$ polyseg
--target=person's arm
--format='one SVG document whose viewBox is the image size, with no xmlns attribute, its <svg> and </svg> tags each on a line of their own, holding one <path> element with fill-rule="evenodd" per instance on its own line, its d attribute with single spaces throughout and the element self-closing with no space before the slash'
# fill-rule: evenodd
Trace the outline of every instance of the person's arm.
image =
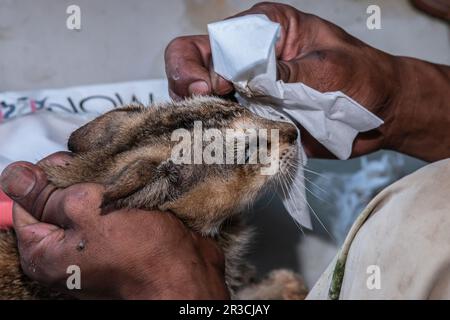
<svg viewBox="0 0 450 320">
<path fill-rule="evenodd" d="M 286 82 L 302 82 L 321 92 L 342 91 L 384 120 L 385 124 L 376 130 L 359 134 L 354 143 L 352 156 L 358 156 L 382 149 L 393 149 L 425 160 L 432 161 L 450 157 L 450 84 L 449 67 L 429 63 L 415 59 L 394 56 L 376 49 L 353 37 L 337 26 L 316 16 L 304 13 L 288 5 L 271 3 L 261 3 L 238 15 L 255 14 L 264 14 L 273 21 L 280 23 L 282 32 L 276 47 L 279 78 Z M 211 70 L 211 52 L 208 36 L 190 36 L 175 39 L 167 47 L 165 56 L 170 95 L 176 99 L 195 94 L 212 94 L 223 95 L 231 92 L 233 87 Z M 305 131 L 302 131 L 302 140 L 305 150 L 310 157 L 329 157 L 333 155 Z"/>
<path fill-rule="evenodd" d="M 450 157 L 450 67 L 431 63 L 407 57 L 396 57 L 399 79 L 399 94 L 393 102 L 393 111 L 389 112 L 389 117 L 392 117 L 392 124 L 386 135 L 385 148 L 394 150 L 429 161 L 433 161 Z"/>
<path fill-rule="evenodd" d="M 95 184 L 78 184 L 65 189 L 56 189 L 49 184 L 44 173 L 38 166 L 24 162 L 19 162 L 10 165 L 1 175 L 0 182 L 2 188 L 15 202 L 13 211 L 14 227 L 17 237 L 22 269 L 30 278 L 59 291 L 78 298 L 119 299 L 228 299 L 229 295 L 224 278 L 224 256 L 213 240 L 201 237 L 188 229 L 179 219 L 167 212 L 151 212 L 140 210 L 120 210 L 102 215 L 100 210 L 103 188 Z M 81 290 L 68 290 L 65 283 L 69 275 L 65 272 L 70 265 L 78 265 L 81 271 Z M 59 153 L 43 160 L 58 164 L 71 160 L 68 155 Z"/>
</svg>

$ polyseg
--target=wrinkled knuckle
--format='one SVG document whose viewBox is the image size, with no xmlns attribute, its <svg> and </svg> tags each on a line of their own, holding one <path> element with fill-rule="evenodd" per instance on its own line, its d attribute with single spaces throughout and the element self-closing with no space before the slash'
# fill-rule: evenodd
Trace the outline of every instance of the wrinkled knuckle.
<svg viewBox="0 0 450 320">
<path fill-rule="evenodd" d="M 254 11 L 255 11 L 267 13 L 271 11 L 275 8 L 276 4 L 269 2 L 261 2 L 256 4 L 249 10 Z"/>
<path fill-rule="evenodd" d="M 178 50 L 181 47 L 185 46 L 189 41 L 190 43 L 191 37 L 189 36 L 179 36 L 170 41 L 166 48 L 166 55 L 172 53 L 170 52 Z"/>
<path fill-rule="evenodd" d="M 269 13 L 269 12 L 273 12 L 274 10 L 279 11 L 284 11 L 288 12 L 292 11 L 296 11 L 298 10 L 288 4 L 269 2 L 271 1 L 265 1 L 255 4 L 252 8 L 252 9 L 256 9 Z"/>
<path fill-rule="evenodd" d="M 83 213 L 83 212 L 88 211 L 87 208 L 94 208 L 95 206 L 99 206 L 101 199 L 100 192 L 94 186 L 86 185 L 73 185 L 70 189 L 63 197 L 63 202 L 62 206 L 64 211 L 68 217 L 73 217 Z"/>
<path fill-rule="evenodd" d="M 351 74 L 346 66 L 348 66 L 347 57 L 341 53 L 328 50 L 324 51 L 317 52 L 317 59 L 315 62 L 315 70 L 320 71 L 316 73 L 316 78 L 320 80 L 319 83 L 320 83 L 319 90 L 334 91 L 338 90 L 342 90 L 344 85 L 350 81 L 349 77 Z"/>
<path fill-rule="evenodd" d="M 295 82 L 293 79 L 291 69 L 289 66 L 289 65 L 282 61 L 279 61 L 278 66 L 278 70 L 277 68 L 278 74 L 278 78 L 286 82 Z"/>
<path fill-rule="evenodd" d="M 63 283 L 66 276 L 66 270 L 63 262 L 63 256 L 55 255 L 54 253 L 52 245 L 63 237 L 63 233 L 58 231 L 52 233 L 43 239 L 35 239 L 31 238 L 25 242 L 23 238 L 19 243 L 20 263 L 23 273 L 30 278 L 47 286 L 58 286 Z"/>
<path fill-rule="evenodd" d="M 325 65 L 327 69 L 336 71 L 338 75 L 342 75 L 348 66 L 353 64 L 356 61 L 352 61 L 352 57 L 349 55 L 347 53 L 333 50 L 326 50 L 318 53 L 320 61 Z"/>
<path fill-rule="evenodd" d="M 260 2 L 254 5 L 252 8 L 265 9 L 273 9 L 278 4 L 268 1 L 262 1 L 264 2 Z"/>
<path fill-rule="evenodd" d="M 24 274 L 32 279 L 43 283 L 48 284 L 54 281 L 54 279 L 52 279 L 55 275 L 46 271 L 49 270 L 42 265 L 42 258 L 45 253 L 44 247 L 38 246 L 33 245 L 31 246 L 26 246 L 27 248 L 25 250 L 21 250 L 20 259 L 20 263 Z"/>
<path fill-rule="evenodd" d="M 88 195 L 85 191 L 81 189 L 73 188 L 70 193 L 68 193 L 64 196 L 63 203 L 63 209 L 66 214 L 72 214 L 77 212 L 80 203 L 83 203 Z"/>
<path fill-rule="evenodd" d="M 174 38 L 174 39 L 170 41 L 167 45 L 165 49 L 164 54 L 166 61 L 175 51 L 176 53 L 176 49 L 175 49 L 178 45 L 180 41 L 180 38 Z"/>
</svg>

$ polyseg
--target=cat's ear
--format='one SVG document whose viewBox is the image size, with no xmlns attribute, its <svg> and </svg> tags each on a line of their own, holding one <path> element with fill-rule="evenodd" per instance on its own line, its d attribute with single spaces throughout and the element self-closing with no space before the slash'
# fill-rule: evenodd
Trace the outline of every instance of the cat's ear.
<svg viewBox="0 0 450 320">
<path fill-rule="evenodd" d="M 106 188 L 101 207 L 103 213 L 107 213 L 111 210 L 121 208 L 146 208 L 148 209 L 155 208 L 168 201 L 172 200 L 178 196 L 179 186 L 181 182 L 181 178 L 179 166 L 168 160 L 158 164 L 147 159 L 142 159 L 126 165 L 115 173 L 110 174 L 110 178 L 105 183 Z"/>
<path fill-rule="evenodd" d="M 97 150 L 111 144 L 113 137 L 117 135 L 121 126 L 139 113 L 145 107 L 137 106 L 131 106 L 113 110 L 95 119 L 73 132 L 70 137 L 68 143 L 68 149 L 71 151 L 76 153 L 85 152 L 92 150 Z"/>
<path fill-rule="evenodd" d="M 111 175 L 105 183 L 105 191 L 101 207 L 104 209 L 110 207 L 114 208 L 121 207 L 121 205 L 116 205 L 122 202 L 126 198 L 131 196 L 150 183 L 154 178 L 156 174 L 156 169 L 157 167 L 154 162 L 146 159 L 141 159 L 127 165 Z"/>
</svg>

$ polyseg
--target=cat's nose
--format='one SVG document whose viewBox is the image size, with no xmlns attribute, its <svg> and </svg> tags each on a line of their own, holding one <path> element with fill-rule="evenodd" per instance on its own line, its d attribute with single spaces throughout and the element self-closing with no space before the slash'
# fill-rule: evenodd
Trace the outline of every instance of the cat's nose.
<svg viewBox="0 0 450 320">
<path fill-rule="evenodd" d="M 298 137 L 298 131 L 296 127 L 292 125 L 289 125 L 287 129 L 286 129 L 284 133 L 285 139 L 288 143 L 292 144 L 295 143 Z"/>
<path fill-rule="evenodd" d="M 298 132 L 297 128 L 293 128 L 290 132 L 289 135 L 289 139 L 290 143 L 295 143 L 297 140 L 298 136 Z"/>
</svg>

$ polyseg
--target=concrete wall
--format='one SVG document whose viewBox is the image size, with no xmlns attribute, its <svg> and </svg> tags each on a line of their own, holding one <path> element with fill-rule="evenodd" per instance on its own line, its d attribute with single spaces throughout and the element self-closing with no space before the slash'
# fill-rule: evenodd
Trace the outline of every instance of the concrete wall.
<svg viewBox="0 0 450 320">
<path fill-rule="evenodd" d="M 133 0 L 127 1 L 109 0 L 0 0 L 0 90 L 17 90 L 105 82 L 110 82 L 164 77 L 163 51 L 169 40 L 178 35 L 204 33 L 206 24 L 250 7 L 256 1 L 218 0 L 175 0 L 155 1 Z M 404 0 L 387 1 L 315 0 L 282 1 L 290 3 L 301 9 L 321 16 L 338 24 L 352 34 L 381 49 L 392 53 L 413 56 L 443 63 L 450 63 L 449 31 L 447 26 L 418 13 Z M 66 7 L 70 4 L 78 4 L 82 11 L 82 30 L 78 32 L 66 29 Z M 366 28 L 366 9 L 369 4 L 380 4 L 382 11 L 382 30 L 371 31 Z"/>
</svg>

